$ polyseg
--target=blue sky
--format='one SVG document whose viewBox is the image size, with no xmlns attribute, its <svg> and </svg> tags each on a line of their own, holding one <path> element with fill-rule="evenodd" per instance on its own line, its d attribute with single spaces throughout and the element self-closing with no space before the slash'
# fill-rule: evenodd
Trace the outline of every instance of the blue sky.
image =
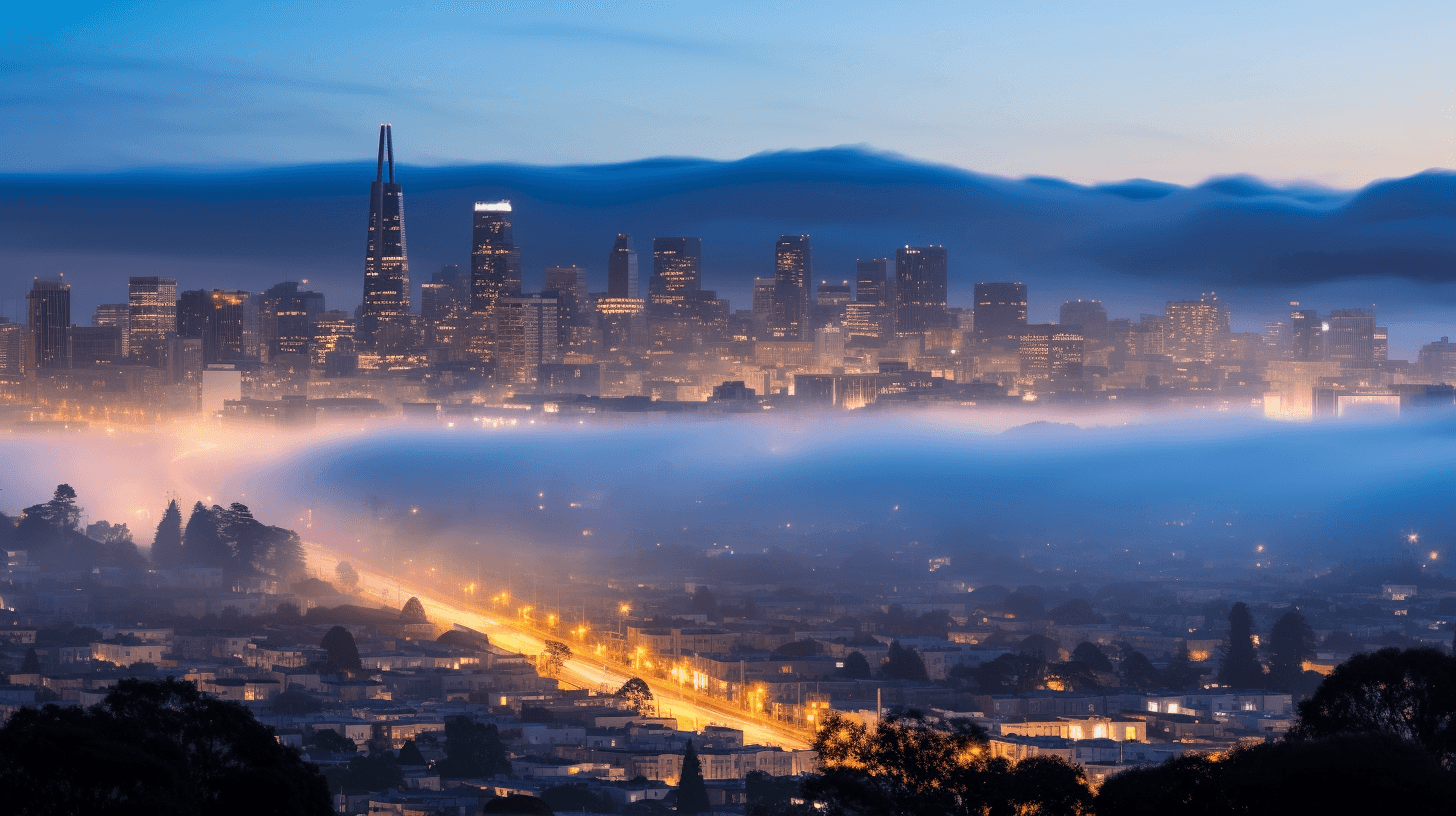
<svg viewBox="0 0 1456 816">
<path fill-rule="evenodd" d="M 1456 163 L 1456 94 L 1450 72 L 1450 32 L 1456 29 L 1456 4 L 1449 3 L 638 3 L 246 3 L 33 4 L 5 11 L 0 64 L 0 172 L 165 165 L 270 165 L 358 159 L 369 151 L 378 122 L 393 121 L 402 160 L 422 164 L 504 161 L 541 164 L 612 162 L 667 154 L 732 159 L 768 150 L 859 144 L 989 173 L 1055 175 L 1083 182 L 1145 176 L 1184 184 L 1235 171 L 1346 187 Z"/>
</svg>

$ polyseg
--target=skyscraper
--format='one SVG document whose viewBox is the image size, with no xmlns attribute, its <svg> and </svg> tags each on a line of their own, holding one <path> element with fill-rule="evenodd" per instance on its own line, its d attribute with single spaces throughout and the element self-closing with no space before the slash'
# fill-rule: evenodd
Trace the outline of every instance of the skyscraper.
<svg viewBox="0 0 1456 816">
<path fill-rule="evenodd" d="M 666 238 L 655 238 L 653 242 L 653 273 L 649 282 L 649 303 L 660 313 L 665 306 L 668 312 L 684 306 L 686 291 L 701 289 L 701 237 L 670 237 Z"/>
<path fill-rule="evenodd" d="M 411 299 L 406 243 L 402 186 L 396 182 L 391 125 L 383 124 L 380 130 L 376 180 L 372 182 L 365 270 L 363 303 L 359 327 L 360 340 L 366 348 L 387 352 L 398 352 L 410 345 Z M 388 167 L 387 182 L 385 174 L 386 158 Z"/>
<path fill-rule="evenodd" d="M 557 322 L 559 305 L 556 298 L 539 295 L 501 297 L 496 306 L 496 381 L 528 385 L 536 381 L 538 365 L 562 362 Z"/>
<path fill-rule="evenodd" d="M 0 315 L 0 375 L 18 375 L 24 373 L 28 365 L 26 351 L 26 333 L 24 325 L 12 322 L 9 318 Z"/>
<path fill-rule="evenodd" d="M 60 280 L 45 280 L 36 278 L 26 296 L 27 302 L 28 331 L 30 335 L 30 360 L 37 371 L 69 368 L 71 363 L 69 328 L 71 324 L 70 309 L 71 294 L 69 285 Z"/>
<path fill-rule="evenodd" d="M 1347 368 L 1373 368 L 1376 360 L 1375 339 L 1376 330 L 1374 310 L 1358 308 L 1332 310 L 1325 321 L 1324 342 L 1326 360 L 1339 362 Z"/>
<path fill-rule="evenodd" d="M 1012 338 L 1019 338 L 1027 324 L 1027 288 L 1025 284 L 1009 282 L 977 283 L 974 287 L 974 327 L 979 338 L 988 340 Z"/>
<path fill-rule="evenodd" d="M 920 333 L 947 325 L 948 261 L 944 246 L 904 247 L 896 250 L 897 332 Z"/>
<path fill-rule="evenodd" d="M 1180 301 L 1167 303 L 1165 312 L 1167 317 L 1165 346 L 1176 362 L 1204 361 L 1211 362 L 1217 355 L 1220 340 L 1229 332 L 1230 322 L 1228 310 L 1224 310 L 1215 293 L 1206 293 L 1198 301 Z"/>
<path fill-rule="evenodd" d="M 202 338 L 204 361 L 208 364 L 256 360 L 258 356 L 259 319 L 257 298 L 251 292 L 214 290 L 209 295 L 209 309 L 206 313 L 206 324 Z"/>
<path fill-rule="evenodd" d="M 127 344 L 127 330 L 130 323 L 130 304 L 121 304 L 99 304 L 93 312 L 91 326 L 96 327 L 114 327 L 120 331 L 122 340 L 121 354 L 126 357 L 131 351 Z"/>
<path fill-rule="evenodd" d="M 464 351 L 469 313 L 470 291 L 470 280 L 468 274 L 462 271 L 458 264 L 448 264 L 432 275 L 431 280 L 421 285 L 421 319 L 424 326 L 426 346 L 452 349 L 452 355 Z"/>
<path fill-rule="evenodd" d="M 630 234 L 618 234 L 608 259 L 608 279 L 607 296 L 611 298 L 640 298 L 640 292 L 637 253 L 630 247 Z"/>
<path fill-rule="evenodd" d="M 781 235 L 776 244 L 776 256 L 774 296 L 774 306 L 771 329 L 776 336 L 794 340 L 812 339 L 812 332 L 809 320 L 810 310 L 809 286 L 812 275 L 812 251 L 808 235 Z"/>
<path fill-rule="evenodd" d="M 300 289 L 300 284 L 296 282 L 284 282 L 275 285 L 265 292 L 261 298 L 260 327 L 263 345 L 267 348 L 270 356 L 282 354 L 308 354 L 314 331 L 314 323 L 324 310 L 324 297 L 322 293 Z"/>
<path fill-rule="evenodd" d="M 1097 300 L 1080 300 L 1067 301 L 1062 304 L 1059 317 L 1059 323 L 1066 328 L 1076 327 L 1085 339 L 1104 339 L 1108 338 L 1107 313 L 1101 302 Z"/>
<path fill-rule="evenodd" d="M 177 332 L 180 337 L 199 339 L 203 338 L 206 332 L 208 317 L 211 310 L 211 293 L 206 290 L 190 290 L 180 293 L 177 305 Z"/>
<path fill-rule="evenodd" d="M 142 354 L 144 348 L 159 349 L 168 336 L 177 333 L 177 282 L 173 278 L 150 276 L 134 276 L 129 278 L 128 289 L 128 325 L 123 328 L 123 354 L 131 356 Z"/>
<path fill-rule="evenodd" d="M 521 290 L 521 273 L 519 249 L 513 242 L 512 203 L 507 200 L 490 202 L 475 202 L 473 210 L 470 307 L 472 319 L 470 351 L 484 361 L 493 359 L 495 307 L 501 298 L 518 295 Z"/>
<path fill-rule="evenodd" d="M 855 302 L 887 307 L 891 301 L 887 279 L 887 270 L 888 258 L 856 259 L 856 283 Z"/>
<path fill-rule="evenodd" d="M 1321 361 L 1323 354 L 1323 327 L 1316 311 L 1293 308 L 1300 306 L 1299 301 L 1290 302 L 1291 311 L 1288 335 L 1290 359 L 1301 362 Z"/>
</svg>

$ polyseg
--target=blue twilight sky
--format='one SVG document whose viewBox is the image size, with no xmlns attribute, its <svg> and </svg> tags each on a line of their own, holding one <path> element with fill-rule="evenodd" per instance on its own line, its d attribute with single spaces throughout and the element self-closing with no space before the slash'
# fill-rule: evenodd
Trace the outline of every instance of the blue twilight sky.
<svg viewBox="0 0 1456 816">
<path fill-rule="evenodd" d="M 1367 3 L 826 3 L 172 3 L 9 3 L 0 30 L 0 173 L 190 164 L 291 164 L 361 159 L 379 121 L 393 121 L 408 163 L 599 163 L 673 154 L 730 159 L 769 150 L 859 144 L 994 174 L 1059 176 L 1082 182 L 1144 176 L 1184 184 L 1235 171 L 1346 187 L 1456 164 L 1456 95 L 1450 67 L 1456 3 Z"/>
</svg>

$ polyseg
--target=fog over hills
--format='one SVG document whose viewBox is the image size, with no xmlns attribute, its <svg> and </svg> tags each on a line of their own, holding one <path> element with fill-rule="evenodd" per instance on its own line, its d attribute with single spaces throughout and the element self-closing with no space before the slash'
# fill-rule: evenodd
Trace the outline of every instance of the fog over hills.
<svg viewBox="0 0 1456 816">
<path fill-rule="evenodd" d="M 666 158 L 611 165 L 552 167 L 505 165 L 402 167 L 412 277 L 416 286 L 444 263 L 468 264 L 471 201 L 505 197 L 516 202 L 515 226 L 529 288 L 547 266 L 575 263 L 588 269 L 592 289 L 604 288 L 605 258 L 615 232 L 630 232 L 646 258 L 652 236 L 692 234 L 704 237 L 704 284 L 746 308 L 750 279 L 772 273 L 773 242 L 780 233 L 812 234 L 817 279 L 848 278 L 854 257 L 885 256 L 902 244 L 943 243 L 949 248 L 952 305 L 969 305 L 972 282 L 1016 278 L 1031 286 L 1032 320 L 1055 319 L 1055 306 L 1068 297 L 1101 297 L 1114 315 L 1160 310 L 1163 301 L 1216 289 L 1233 304 L 1236 328 L 1255 329 L 1295 298 L 1322 309 L 1377 304 L 1384 322 L 1417 326 L 1408 338 L 1392 332 L 1393 353 L 1434 339 L 1456 294 L 1456 173 L 1433 171 L 1345 192 L 1231 176 L 1188 188 L 1143 179 L 1088 187 L 1048 178 L 1006 179 L 852 147 L 814 151 L 769 153 L 729 162 Z M 243 169 L 161 169 L 99 174 L 12 174 L 0 177 L 0 244 L 11 289 L 0 295 L 0 311 L 14 314 L 25 279 L 64 272 L 75 285 L 78 308 L 123 298 L 125 274 L 173 274 L 182 286 L 261 289 L 281 280 L 307 278 L 338 309 L 358 304 L 371 162 Z"/>
</svg>

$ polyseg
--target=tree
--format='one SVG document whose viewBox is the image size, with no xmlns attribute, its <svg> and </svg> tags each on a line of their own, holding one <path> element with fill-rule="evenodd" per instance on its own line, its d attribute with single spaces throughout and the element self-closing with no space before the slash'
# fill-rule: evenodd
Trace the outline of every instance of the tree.
<svg viewBox="0 0 1456 816">
<path fill-rule="evenodd" d="M 354 741 L 342 735 L 334 728 L 310 730 L 305 736 L 303 742 L 306 747 L 317 747 L 320 751 L 330 754 L 352 755 L 357 753 L 358 747 Z"/>
<path fill-rule="evenodd" d="M 1114 667 L 1103 651 L 1095 644 L 1084 641 L 1074 649 L 1071 656 L 1074 661 L 1082 662 L 1095 671 L 1110 673 L 1114 673 Z"/>
<path fill-rule="evenodd" d="M 691 740 L 687 740 L 682 766 L 682 771 L 677 789 L 677 812 L 685 814 L 711 813 L 711 804 L 709 800 L 700 762 Z"/>
<path fill-rule="evenodd" d="M 1230 627 L 1229 642 L 1216 679 L 1220 685 L 1236 688 L 1262 688 L 1264 684 L 1264 671 L 1256 656 L 1252 638 L 1253 618 L 1246 604 L 1239 602 L 1234 605 L 1229 615 Z"/>
<path fill-rule="evenodd" d="M 444 778 L 480 778 L 510 774 L 511 766 L 505 747 L 500 738 L 496 725 L 478 723 L 465 716 L 453 716 L 446 719 L 445 759 L 436 763 L 436 771 Z"/>
<path fill-rule="evenodd" d="M 37 653 L 34 647 L 30 647 L 26 650 L 19 674 L 39 674 L 42 670 Z"/>
<path fill-rule="evenodd" d="M 304 576 L 306 565 L 306 557 L 302 540 L 297 532 L 276 526 L 266 526 L 261 529 L 259 562 L 255 565 L 263 568 L 272 574 L 289 582 Z"/>
<path fill-rule="evenodd" d="M 1303 662 L 1315 654 L 1316 637 L 1305 619 L 1299 612 L 1291 610 L 1279 619 L 1273 627 L 1270 638 L 1270 649 L 1271 653 L 1268 680 L 1269 687 L 1275 690 L 1293 692 L 1304 674 Z"/>
<path fill-rule="evenodd" d="M 1343 735 L 1304 741 L 1280 741 L 1239 748 L 1220 756 L 1190 755 L 1169 760 L 1159 766 L 1128 769 L 1104 782 L 1094 802 L 1097 816 L 1152 816 L 1164 814 L 1191 814 L 1195 816 L 1234 813 L 1274 816 L 1293 813 L 1382 813 L 1398 801 L 1402 810 L 1414 813 L 1446 812 L 1456 791 L 1451 774 L 1443 770 L 1433 756 L 1415 744 L 1378 734 Z"/>
<path fill-rule="evenodd" d="M 1163 673 L 1163 683 L 1168 689 L 1176 691 L 1185 691 L 1195 686 L 1200 678 L 1200 674 L 1192 665 L 1186 644 L 1180 646 Z"/>
<path fill-rule="evenodd" d="M 692 613 L 700 615 L 704 615 L 712 619 L 716 619 L 718 615 L 718 608 L 716 598 L 708 587 L 699 585 L 696 589 L 691 601 Z"/>
<path fill-rule="evenodd" d="M 1086 664 L 1079 661 L 1068 661 L 1048 665 L 1046 674 L 1049 687 L 1058 688 L 1068 691 L 1098 690 L 1102 685 L 1093 670 Z"/>
<path fill-rule="evenodd" d="M 1312 739 L 1345 734 L 1386 734 L 1416 743 L 1450 765 L 1456 765 L 1456 659 L 1434 648 L 1402 650 L 1391 647 L 1374 653 L 1356 654 L 1325 679 L 1311 697 L 1298 705 L 1298 721 L 1289 736 L 1294 739 Z"/>
<path fill-rule="evenodd" d="M 358 583 L 360 579 L 358 573 L 348 561 L 341 561 L 336 565 L 335 572 L 337 578 L 341 585 L 348 589 L 352 590 Z"/>
<path fill-rule="evenodd" d="M 67 484 L 61 484 L 56 487 L 52 498 L 46 505 L 50 522 L 65 531 L 74 531 L 78 528 L 81 514 L 81 510 L 76 503 L 77 495 L 74 489 Z"/>
<path fill-rule="evenodd" d="M 572 651 L 567 644 L 553 640 L 547 640 L 544 645 L 544 649 L 538 656 L 538 668 L 543 676 L 554 676 L 563 668 L 565 661 L 571 657 Z"/>
<path fill-rule="evenodd" d="M 177 680 L 149 681 L 122 678 L 101 703 L 89 709 L 53 705 L 18 710 L 0 730 L 0 790 L 5 791 L 3 810 L 18 814 L 85 813 L 106 816 L 143 813 L 164 816 L 205 813 L 227 816 L 262 813 L 292 816 L 325 816 L 334 812 L 323 777 L 294 750 L 284 746 L 240 704 L 208 698 L 189 683 Z"/>
<path fill-rule="evenodd" d="M 399 751 L 397 758 L 397 763 L 402 766 L 427 766 L 428 763 L 419 749 L 414 739 L 411 739 L 406 741 Z"/>
<path fill-rule="evenodd" d="M 541 793 L 541 799 L 554 811 L 562 813 L 570 812 L 575 813 L 589 812 L 594 813 L 615 813 L 617 809 L 614 803 L 604 795 L 599 795 L 589 790 L 585 784 L 563 784 L 544 789 Z"/>
<path fill-rule="evenodd" d="M 126 523 L 112 524 L 106 520 L 101 520 L 88 525 L 85 532 L 87 537 L 99 542 L 110 544 L 121 544 L 134 545 L 132 535 Z"/>
<path fill-rule="evenodd" d="M 871 675 L 871 668 L 865 656 L 860 651 L 852 651 L 845 658 L 843 667 L 839 671 L 843 677 L 851 679 L 869 679 Z"/>
<path fill-rule="evenodd" d="M 404 624 L 425 624 L 429 623 L 424 607 L 417 597 L 412 597 L 407 600 L 402 609 L 400 615 L 400 622 Z"/>
<path fill-rule="evenodd" d="M 923 660 L 914 648 L 904 648 L 897 640 L 892 642 L 886 659 L 882 667 L 882 672 L 887 679 L 914 681 L 927 681 L 928 677 Z"/>
<path fill-rule="evenodd" d="M 176 500 L 170 500 L 158 524 L 151 549 L 151 560 L 158 567 L 178 567 L 183 561 L 183 537 L 181 512 Z"/>
<path fill-rule="evenodd" d="M 347 673 L 361 671 L 362 663 L 353 635 L 343 626 L 334 626 L 326 634 L 319 645 L 327 651 L 325 666 L 327 671 L 335 673 Z"/>
<path fill-rule="evenodd" d="M 1092 794 L 1082 768 L 1055 756 L 1035 756 L 1016 761 L 1006 786 L 1009 790 L 1008 799 L 1015 813 L 1082 814 L 1091 812 Z"/>
<path fill-rule="evenodd" d="M 627 701 L 631 707 L 639 713 L 645 715 L 653 705 L 653 694 L 648 684 L 640 678 L 632 677 L 626 681 L 620 689 L 616 692 L 615 696 Z"/>
<path fill-rule="evenodd" d="M 382 792 L 403 787 L 404 781 L 404 774 L 394 756 L 387 752 L 381 751 L 365 756 L 351 757 L 346 766 L 336 766 L 328 775 L 330 789 L 336 791 L 340 786 L 347 792 Z"/>
<path fill-rule="evenodd" d="M 315 713 L 322 710 L 321 702 L 306 692 L 294 690 L 288 690 L 277 695 L 270 702 L 271 711 L 275 714 L 296 715 Z"/>
<path fill-rule="evenodd" d="M 1162 685 L 1160 674 L 1145 655 L 1137 651 L 1129 651 L 1120 663 L 1121 679 L 1125 685 L 1140 690 L 1146 690 L 1158 688 Z"/>
<path fill-rule="evenodd" d="M 1095 612 L 1088 601 L 1084 599 L 1077 598 L 1068 601 L 1050 610 L 1048 617 L 1058 625 L 1064 625 L 1077 626 L 1090 624 L 1105 623 L 1105 618 Z"/>
<path fill-rule="evenodd" d="M 549 804 L 545 802 L 542 798 L 525 794 L 512 794 L 489 800 L 482 808 L 480 812 L 492 816 L 554 816 L 554 812 Z"/>
<path fill-rule="evenodd" d="M 219 531 L 219 523 L 214 511 L 221 512 L 221 508 L 215 506 L 211 509 L 207 508 L 200 501 L 195 503 L 184 529 L 183 536 L 185 563 L 210 566 L 225 566 L 232 557 L 232 551 L 226 540 Z"/>
</svg>

